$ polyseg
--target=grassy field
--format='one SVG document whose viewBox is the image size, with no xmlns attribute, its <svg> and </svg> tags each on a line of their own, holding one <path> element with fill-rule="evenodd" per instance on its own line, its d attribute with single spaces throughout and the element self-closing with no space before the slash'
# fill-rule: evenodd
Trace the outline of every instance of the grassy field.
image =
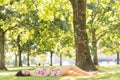
<svg viewBox="0 0 120 80">
<path fill-rule="evenodd" d="M 102 71 L 100 72 L 96 75 L 92 76 L 84 77 L 76 76 L 78 77 L 74 76 L 69 76 L 55 77 L 48 76 L 46 77 L 40 76 L 32 77 L 28 76 L 30 77 L 15 77 L 15 74 L 18 70 L 25 69 L 33 70 L 37 67 L 10 67 L 9 66 L 8 71 L 0 71 L 0 80 L 120 80 L 120 65 L 116 65 L 118 66 L 103 66 L 105 67 L 101 66 L 97 67 L 100 68 L 98 69 Z"/>
</svg>

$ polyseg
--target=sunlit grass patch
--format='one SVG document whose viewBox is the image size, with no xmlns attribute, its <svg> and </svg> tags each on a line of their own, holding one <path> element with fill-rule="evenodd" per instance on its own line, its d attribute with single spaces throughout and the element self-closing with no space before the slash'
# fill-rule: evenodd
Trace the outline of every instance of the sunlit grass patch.
<svg viewBox="0 0 120 80">
<path fill-rule="evenodd" d="M 16 73 L 14 72 L 0 72 L 0 76 L 5 76 L 14 75 Z"/>
<path fill-rule="evenodd" d="M 31 77 L 32 76 L 28 77 L 15 77 L 14 80 L 59 80 L 61 78 L 59 77 L 54 77 L 46 76 L 48 77 L 42 76 L 37 76 Z"/>
</svg>

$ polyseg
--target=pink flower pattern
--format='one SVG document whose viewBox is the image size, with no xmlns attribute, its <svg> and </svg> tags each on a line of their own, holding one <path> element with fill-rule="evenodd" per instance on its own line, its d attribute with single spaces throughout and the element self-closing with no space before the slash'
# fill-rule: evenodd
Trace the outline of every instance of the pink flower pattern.
<svg viewBox="0 0 120 80">
<path fill-rule="evenodd" d="M 39 68 L 35 70 L 35 73 L 41 75 L 41 76 L 45 74 L 48 70 L 49 69 L 43 68 Z M 58 69 L 54 70 L 52 70 L 49 75 L 50 76 L 59 76 L 60 74 L 60 70 Z"/>
<path fill-rule="evenodd" d="M 40 75 L 44 75 L 47 71 L 47 69 L 45 68 L 39 68 L 35 70 L 35 73 Z"/>
<path fill-rule="evenodd" d="M 56 70 L 52 70 L 49 76 L 60 76 L 60 70 L 58 69 Z"/>
</svg>

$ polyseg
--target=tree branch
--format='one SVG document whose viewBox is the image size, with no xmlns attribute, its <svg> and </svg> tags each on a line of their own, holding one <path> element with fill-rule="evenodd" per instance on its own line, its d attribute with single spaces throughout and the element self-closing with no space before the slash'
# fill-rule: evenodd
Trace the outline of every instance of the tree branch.
<svg viewBox="0 0 120 80">
<path fill-rule="evenodd" d="M 15 28 L 17 26 L 11 26 L 11 27 L 4 31 L 4 33 L 8 31 L 9 30 L 11 30 Z"/>
<path fill-rule="evenodd" d="M 96 39 L 97 41 L 109 31 L 105 30 L 96 35 L 97 38 Z"/>
</svg>

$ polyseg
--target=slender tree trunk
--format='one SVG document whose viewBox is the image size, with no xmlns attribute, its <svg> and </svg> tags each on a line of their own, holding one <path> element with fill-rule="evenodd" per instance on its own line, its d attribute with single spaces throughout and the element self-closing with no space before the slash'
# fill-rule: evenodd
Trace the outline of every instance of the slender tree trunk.
<svg viewBox="0 0 120 80">
<path fill-rule="evenodd" d="M 119 52 L 117 50 L 117 64 L 119 64 L 119 60 L 120 60 L 119 56 Z"/>
<path fill-rule="evenodd" d="M 95 33 L 96 32 L 95 28 L 92 28 L 92 48 L 93 52 L 92 50 L 94 56 L 93 59 L 94 64 L 97 65 L 98 65 L 98 61 L 97 50 L 97 43 Z"/>
<path fill-rule="evenodd" d="M 18 43 L 17 42 L 18 49 L 18 53 L 19 61 L 18 66 L 22 66 L 22 62 L 21 57 L 22 49 L 20 45 L 20 36 L 19 34 L 17 39 Z"/>
<path fill-rule="evenodd" d="M 70 0 L 71 3 L 73 8 L 73 17 L 74 29 L 75 39 L 76 53 L 76 65 L 81 68 L 88 71 L 91 70 L 96 70 L 96 68 L 91 59 L 90 53 L 88 45 L 88 38 L 86 30 L 86 0 Z"/>
<path fill-rule="evenodd" d="M 60 66 L 62 66 L 62 53 L 60 53 Z"/>
<path fill-rule="evenodd" d="M 15 52 L 15 67 L 17 67 L 17 54 Z"/>
<path fill-rule="evenodd" d="M 94 63 L 97 67 L 98 63 L 98 58 L 97 53 L 97 49 L 95 49 L 94 52 L 94 58 L 93 56 L 94 60 Z M 96 46 L 92 48 L 98 48 Z"/>
<path fill-rule="evenodd" d="M 53 56 L 53 52 L 50 52 L 50 66 L 53 66 L 53 60 L 52 62 Z"/>
<path fill-rule="evenodd" d="M 22 52 L 19 48 L 18 52 L 19 62 L 18 66 L 22 66 L 21 54 Z"/>
<path fill-rule="evenodd" d="M 0 70 L 7 70 L 7 68 L 5 66 L 5 61 L 4 48 L 4 36 L 5 38 L 3 30 L 0 28 Z"/>
<path fill-rule="evenodd" d="M 30 58 L 30 50 L 28 48 L 27 59 L 27 66 L 30 66 L 30 62 L 29 64 Z"/>
</svg>

